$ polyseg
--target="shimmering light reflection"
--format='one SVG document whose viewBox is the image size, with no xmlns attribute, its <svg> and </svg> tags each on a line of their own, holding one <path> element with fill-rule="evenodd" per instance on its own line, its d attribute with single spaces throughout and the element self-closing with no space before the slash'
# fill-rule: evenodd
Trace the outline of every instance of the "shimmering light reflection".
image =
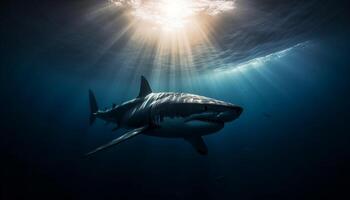
<svg viewBox="0 0 350 200">
<path fill-rule="evenodd" d="M 225 11 L 230 10 L 234 8 L 233 1 L 217 0 L 152 0 L 109 0 L 119 7 L 131 7 L 133 15 L 138 18 L 146 21 L 160 27 L 165 30 L 172 30 L 180 28 L 184 28 L 186 24 L 188 24 L 195 19 L 196 16 L 202 13 L 209 15 L 216 15 Z"/>
<path fill-rule="evenodd" d="M 226 73 L 238 71 L 242 71 L 248 69 L 252 67 L 254 68 L 263 66 L 267 62 L 275 60 L 281 58 L 285 56 L 293 50 L 300 48 L 306 47 L 309 43 L 309 41 L 307 41 L 295 45 L 289 48 L 261 57 L 258 57 L 250 60 L 246 62 L 239 64 L 236 66 L 224 66 L 220 68 L 216 68 L 215 71 L 218 72 L 222 72 Z"/>
<path fill-rule="evenodd" d="M 122 58 L 124 67 L 131 67 L 135 74 L 145 73 L 145 71 L 151 72 L 153 76 L 159 76 L 163 73 L 170 74 L 176 73 L 180 76 L 191 76 L 198 71 L 196 67 L 202 67 L 201 62 L 206 63 L 214 57 L 219 54 L 220 49 L 217 48 L 217 44 L 214 35 L 214 30 L 218 22 L 223 15 L 218 15 L 234 9 L 234 0 L 126 0 L 109 0 L 110 4 L 108 10 L 112 12 L 119 13 L 123 16 L 123 20 L 127 19 L 127 25 L 119 29 L 109 29 L 114 38 L 110 40 L 114 44 L 107 44 L 111 47 L 125 37 L 129 40 L 120 41 L 125 44 L 118 52 L 115 57 L 119 64 Z"/>
<path fill-rule="evenodd" d="M 300 44 L 276 53 L 271 53 L 296 43 L 292 40 L 272 42 L 258 42 L 263 40 L 266 34 L 254 36 L 250 34 L 246 35 L 242 31 L 234 32 L 229 25 L 235 20 L 239 20 L 245 10 L 238 5 L 233 10 L 233 1 L 217 1 L 201 0 L 197 1 L 183 0 L 176 1 L 164 0 L 135 0 L 131 1 L 125 0 L 108 0 L 103 9 L 94 16 L 103 28 L 103 33 L 107 34 L 106 41 L 101 46 L 105 47 L 100 54 L 104 56 L 102 60 L 110 68 L 109 75 L 113 74 L 118 79 L 127 74 L 130 82 L 138 82 L 140 75 L 145 75 L 151 80 L 166 80 L 168 88 L 172 88 L 179 84 L 180 80 L 186 79 L 189 85 L 198 83 L 198 75 L 211 74 L 223 74 L 236 71 L 242 72 L 244 70 L 265 65 L 270 60 L 281 57 L 293 49 L 305 44 Z M 243 27 L 237 27 L 238 31 Z M 268 56 L 257 57 L 263 55 Z"/>
</svg>

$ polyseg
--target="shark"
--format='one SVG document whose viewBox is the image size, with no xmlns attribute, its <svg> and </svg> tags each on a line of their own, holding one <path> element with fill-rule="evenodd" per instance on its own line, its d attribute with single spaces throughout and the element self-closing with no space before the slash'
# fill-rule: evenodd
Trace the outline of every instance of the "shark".
<svg viewBox="0 0 350 200">
<path fill-rule="evenodd" d="M 148 82 L 144 76 L 141 76 L 141 81 L 139 93 L 137 97 L 131 100 L 125 102 L 119 105 L 113 104 L 112 107 L 104 110 L 99 110 L 95 96 L 91 89 L 89 91 L 90 111 L 90 125 L 92 125 L 97 118 L 103 120 L 107 123 L 117 124 L 113 131 L 123 128 L 127 130 L 123 135 L 101 146 L 86 154 L 88 156 L 119 144 L 140 134 L 145 135 L 166 138 L 180 138 L 190 143 L 200 155 L 208 155 L 208 149 L 202 137 L 204 136 L 215 133 L 224 128 L 225 123 L 231 122 L 239 117 L 243 113 L 243 108 L 237 105 L 207 97 L 188 93 L 164 92 L 153 92 Z"/>
</svg>

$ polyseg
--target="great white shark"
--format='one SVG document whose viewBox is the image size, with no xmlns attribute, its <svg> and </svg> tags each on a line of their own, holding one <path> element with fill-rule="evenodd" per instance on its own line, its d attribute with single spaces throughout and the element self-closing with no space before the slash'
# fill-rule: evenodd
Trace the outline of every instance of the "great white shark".
<svg viewBox="0 0 350 200">
<path fill-rule="evenodd" d="M 104 145 L 86 154 L 90 155 L 118 144 L 140 134 L 159 137 L 170 138 L 182 138 L 189 142 L 201 155 L 207 155 L 208 151 L 207 147 L 202 138 L 202 136 L 217 132 L 223 128 L 225 123 L 231 122 L 236 119 L 241 115 L 243 108 L 237 105 L 206 97 L 187 93 L 163 92 L 156 93 L 152 92 L 149 84 L 145 77 L 141 76 L 141 84 L 139 94 L 136 98 L 118 105 L 113 104 L 112 108 L 104 110 L 99 110 L 94 93 L 89 89 L 90 111 L 91 109 L 90 120 L 90 126 L 94 122 L 96 118 L 102 119 L 108 123 L 114 123 L 118 126 L 112 130 L 123 128 L 130 130 L 128 132 Z"/>
</svg>

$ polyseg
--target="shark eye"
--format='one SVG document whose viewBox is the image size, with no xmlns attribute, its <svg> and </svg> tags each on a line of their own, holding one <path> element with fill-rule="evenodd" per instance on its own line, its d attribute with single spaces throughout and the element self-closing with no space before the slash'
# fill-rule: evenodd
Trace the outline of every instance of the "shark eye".
<svg viewBox="0 0 350 200">
<path fill-rule="evenodd" d="M 207 112 L 207 108 L 208 109 L 206 105 L 204 107 L 205 112 L 206 110 Z"/>
</svg>

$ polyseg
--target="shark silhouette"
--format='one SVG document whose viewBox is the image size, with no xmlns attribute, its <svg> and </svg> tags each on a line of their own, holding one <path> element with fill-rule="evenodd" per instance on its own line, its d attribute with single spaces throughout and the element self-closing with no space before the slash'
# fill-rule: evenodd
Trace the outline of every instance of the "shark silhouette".
<svg viewBox="0 0 350 200">
<path fill-rule="evenodd" d="M 90 107 L 91 111 L 90 118 L 90 126 L 94 122 L 96 118 L 102 119 L 108 123 L 113 123 L 117 124 L 116 130 L 121 127 L 130 131 L 104 145 L 103 145 L 85 155 L 90 155 L 118 144 L 140 134 L 159 137 L 170 138 L 182 138 L 189 142 L 201 155 L 207 155 L 208 151 L 207 147 L 202 138 L 202 136 L 214 133 L 222 129 L 225 123 L 230 122 L 236 119 L 241 115 L 243 108 L 233 104 L 210 98 L 193 94 L 168 92 L 153 93 L 146 78 L 141 75 L 141 84 L 139 94 L 136 98 L 118 105 L 113 104 L 112 108 L 104 110 L 99 110 L 93 92 L 89 90 Z"/>
</svg>

